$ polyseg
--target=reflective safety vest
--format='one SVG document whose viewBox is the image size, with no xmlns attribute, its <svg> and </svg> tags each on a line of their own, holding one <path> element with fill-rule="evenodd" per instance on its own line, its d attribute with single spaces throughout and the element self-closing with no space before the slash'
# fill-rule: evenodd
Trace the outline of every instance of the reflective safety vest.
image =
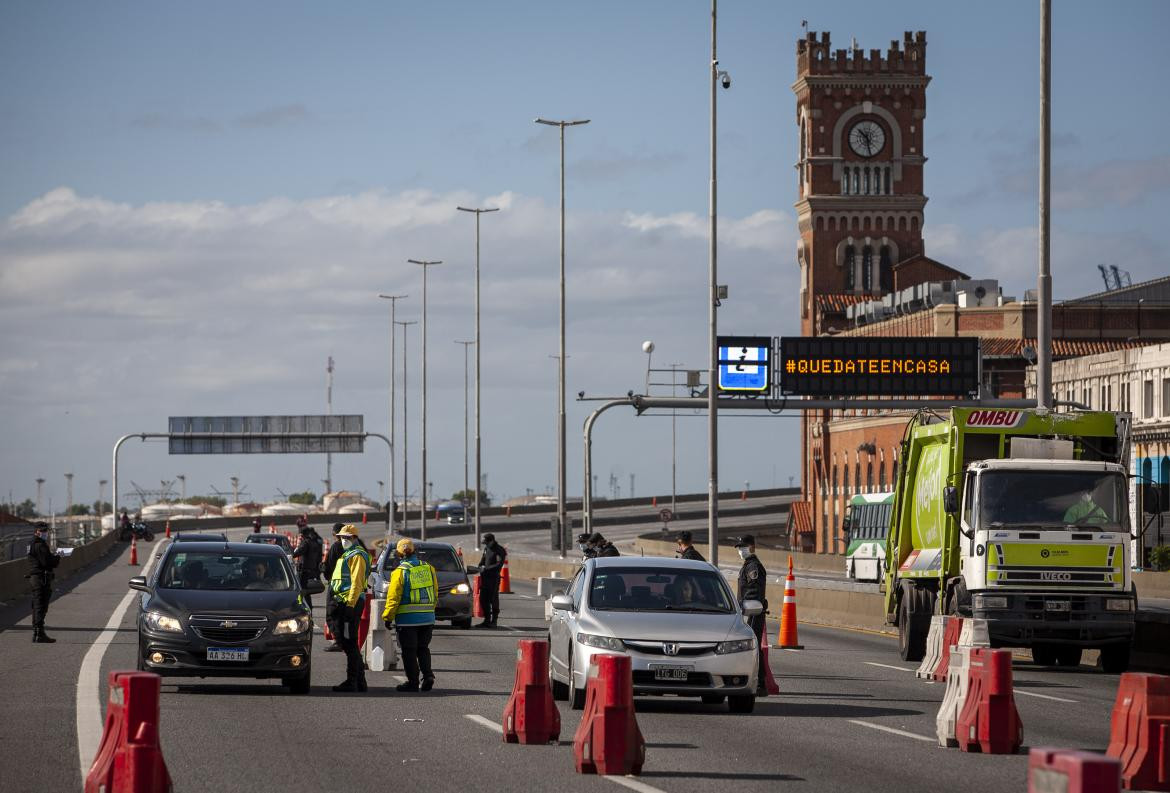
<svg viewBox="0 0 1170 793">
<path fill-rule="evenodd" d="M 355 607 L 360 604 L 365 593 L 370 562 L 369 554 L 360 546 L 356 544 L 344 552 L 334 567 L 331 579 L 331 590 L 335 599 Z M 356 583 L 352 578 L 360 578 Z"/>
<path fill-rule="evenodd" d="M 437 578 L 434 568 L 429 564 L 412 557 L 401 562 L 393 572 L 386 596 L 386 607 L 383 613 L 384 620 L 394 619 L 398 625 L 423 625 L 433 623 L 437 599 Z"/>
</svg>

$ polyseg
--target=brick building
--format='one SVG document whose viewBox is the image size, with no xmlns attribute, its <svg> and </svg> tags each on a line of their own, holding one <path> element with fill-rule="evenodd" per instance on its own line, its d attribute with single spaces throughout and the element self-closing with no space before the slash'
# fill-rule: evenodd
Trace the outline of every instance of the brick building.
<svg viewBox="0 0 1170 793">
<path fill-rule="evenodd" d="M 811 33 L 797 42 L 796 117 L 799 128 L 797 195 L 800 312 L 802 335 L 980 337 L 982 341 L 984 396 L 1024 397 L 1028 362 L 1035 360 L 1036 303 L 1003 295 L 994 280 L 977 280 L 926 255 L 922 234 L 927 197 L 923 193 L 923 127 L 926 115 L 926 35 L 908 32 L 886 50 L 831 50 L 829 33 Z M 810 552 L 839 553 L 845 549 L 839 524 L 851 495 L 892 489 L 898 464 L 898 448 L 909 413 L 859 409 L 807 412 L 802 419 L 802 502 L 792 505 L 789 528 L 793 545 Z M 1170 300 L 1161 300 L 1163 284 L 1159 281 L 1058 304 L 1053 310 L 1053 357 L 1057 360 L 1139 346 L 1145 340 L 1170 339 Z"/>
</svg>

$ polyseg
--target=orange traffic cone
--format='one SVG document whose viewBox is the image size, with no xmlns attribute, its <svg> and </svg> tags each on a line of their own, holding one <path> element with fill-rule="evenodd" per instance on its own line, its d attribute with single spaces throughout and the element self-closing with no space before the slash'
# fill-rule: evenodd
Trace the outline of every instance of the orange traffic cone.
<svg viewBox="0 0 1170 793">
<path fill-rule="evenodd" d="M 129 565 L 134 566 L 138 566 L 139 564 L 138 559 L 136 538 L 132 538 L 130 553 Z"/>
<path fill-rule="evenodd" d="M 165 537 L 170 539 L 171 535 L 171 531 L 170 520 L 168 519 L 165 525 Z"/>
<path fill-rule="evenodd" d="M 505 558 L 501 573 L 499 591 L 502 594 L 512 594 L 512 591 L 510 587 L 510 575 L 508 562 Z"/>
<path fill-rule="evenodd" d="M 799 643 L 797 633 L 797 620 L 795 586 L 792 558 L 789 554 L 788 563 L 788 572 L 785 582 L 785 588 L 781 615 L 779 640 L 776 647 L 782 649 L 804 649 Z"/>
<path fill-rule="evenodd" d="M 776 695 L 780 693 L 778 685 L 774 677 L 770 666 L 769 653 L 769 647 L 767 635 L 767 622 L 765 618 L 763 633 L 763 642 L 761 648 L 764 663 L 765 675 L 764 685 L 769 695 Z"/>
<path fill-rule="evenodd" d="M 363 512 L 362 515 L 362 525 L 366 525 L 368 521 L 367 518 L 367 513 Z"/>
<path fill-rule="evenodd" d="M 506 508 L 506 516 L 510 518 L 512 514 L 512 508 L 510 504 Z"/>
<path fill-rule="evenodd" d="M 274 520 L 270 525 L 270 533 L 275 534 L 276 532 L 276 525 Z"/>
<path fill-rule="evenodd" d="M 463 559 L 463 551 L 461 545 L 458 545 L 456 549 L 456 553 L 458 557 L 462 562 Z"/>
<path fill-rule="evenodd" d="M 747 490 L 741 491 L 741 500 L 747 500 L 747 491 L 745 491 Z"/>
<path fill-rule="evenodd" d="M 657 505 L 657 499 L 655 495 L 653 498 L 652 496 L 652 507 L 656 507 Z"/>
</svg>

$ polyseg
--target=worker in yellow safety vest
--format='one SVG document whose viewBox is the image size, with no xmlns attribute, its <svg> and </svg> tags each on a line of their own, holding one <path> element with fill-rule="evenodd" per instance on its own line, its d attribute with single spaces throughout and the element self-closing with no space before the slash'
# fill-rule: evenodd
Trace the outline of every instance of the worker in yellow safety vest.
<svg viewBox="0 0 1170 793">
<path fill-rule="evenodd" d="M 330 586 L 330 597 L 334 600 L 336 620 L 339 631 L 336 636 L 337 641 L 346 655 L 346 678 L 344 682 L 333 687 L 334 691 L 352 691 L 365 692 L 367 688 L 364 672 L 364 665 L 358 645 L 359 624 L 366 596 L 367 578 L 370 567 L 370 555 L 361 542 L 356 527 L 351 524 L 343 526 L 336 534 L 344 549 L 332 571 Z"/>
<path fill-rule="evenodd" d="M 434 686 L 434 678 L 429 647 L 435 621 L 435 610 L 437 598 L 437 578 L 435 570 L 430 564 L 419 559 L 412 541 L 404 537 L 397 544 L 396 549 L 400 562 L 393 572 L 387 590 L 383 618 L 388 629 L 393 621 L 395 625 L 407 681 L 397 686 L 398 692 L 430 691 Z"/>
</svg>

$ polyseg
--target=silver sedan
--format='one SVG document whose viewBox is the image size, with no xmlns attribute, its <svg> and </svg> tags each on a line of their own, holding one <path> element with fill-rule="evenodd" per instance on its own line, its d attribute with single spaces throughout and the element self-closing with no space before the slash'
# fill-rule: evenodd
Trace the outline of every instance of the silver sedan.
<svg viewBox="0 0 1170 793">
<path fill-rule="evenodd" d="M 726 697 L 731 713 L 750 713 L 754 708 L 757 679 L 757 641 L 744 618 L 763 612 L 759 601 L 737 602 L 721 573 L 709 563 L 656 557 L 608 557 L 589 559 L 572 580 L 566 593 L 552 597 L 553 618 L 550 628 L 550 680 L 554 698 L 569 699 L 574 710 L 583 708 L 591 658 L 598 654 L 627 654 L 631 659 L 634 695 L 662 695 L 700 696 L 706 703 L 721 703 Z"/>
</svg>

